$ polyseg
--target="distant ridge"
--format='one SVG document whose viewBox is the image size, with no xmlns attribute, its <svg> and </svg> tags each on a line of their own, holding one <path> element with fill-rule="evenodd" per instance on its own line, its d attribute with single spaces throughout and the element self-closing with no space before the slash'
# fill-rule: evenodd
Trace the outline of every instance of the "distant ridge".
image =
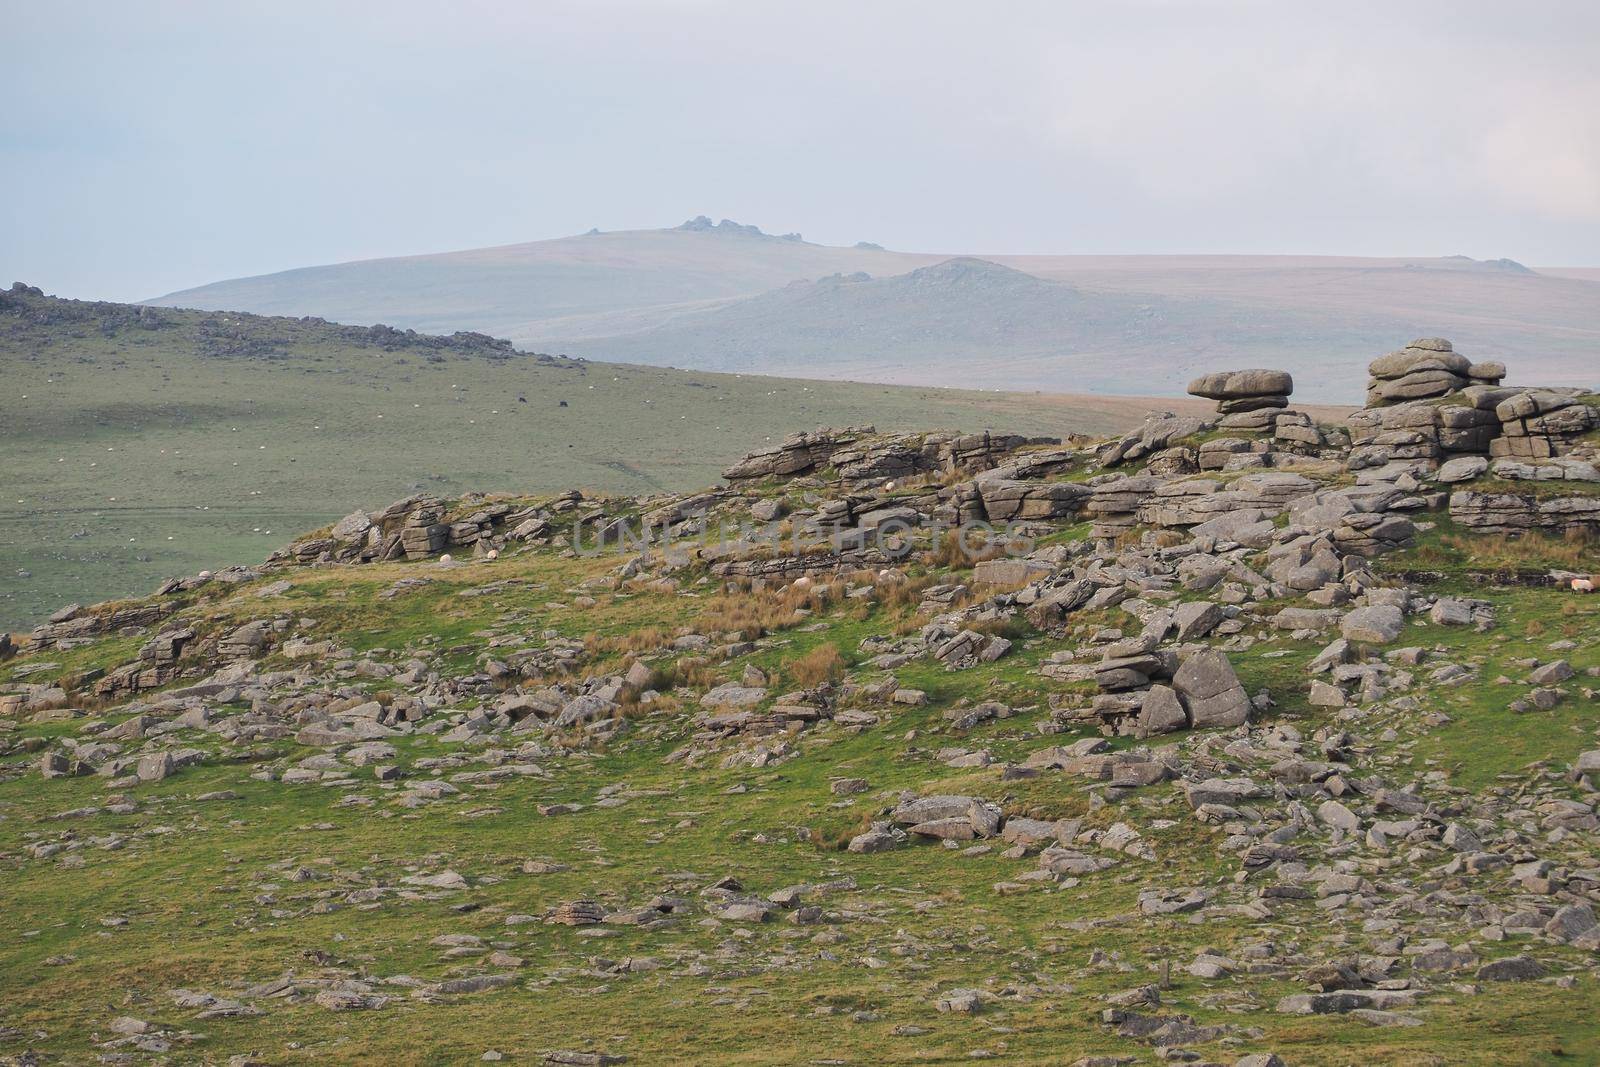
<svg viewBox="0 0 1600 1067">
<path fill-rule="evenodd" d="M 1600 347 L 1600 273 L 1572 270 L 1541 272 L 1508 258 L 1292 256 L 939 255 L 890 251 L 868 241 L 844 248 L 805 241 L 799 233 L 769 234 L 756 225 L 698 215 L 670 229 L 598 232 L 492 248 L 328 265 L 215 283 L 158 298 L 152 304 L 377 323 L 435 333 L 475 330 L 509 338 L 520 347 L 673 366 L 951 386 L 1169 394 L 1209 367 L 1266 365 L 1290 368 L 1307 399 L 1345 403 L 1361 399 L 1350 385 L 1366 362 L 1411 336 L 1449 336 L 1474 358 L 1513 360 L 1535 380 L 1553 384 L 1591 385 Z"/>
<path fill-rule="evenodd" d="M 1208 365 L 1281 365 L 1292 369 L 1303 396 L 1323 402 L 1347 401 L 1348 381 L 1370 360 L 1429 322 L 1386 307 L 1347 317 L 1335 309 L 1253 306 L 1200 293 L 1165 294 L 1121 291 L 1048 279 L 978 257 L 954 257 L 898 275 L 835 274 L 739 300 L 690 311 L 631 330 L 585 337 L 548 334 L 532 339 L 542 349 L 589 356 L 748 373 L 781 373 L 784 367 L 804 367 L 811 376 L 914 384 L 957 382 L 998 388 L 1172 394 Z M 1512 350 L 1543 382 L 1581 384 L 1586 363 L 1576 350 L 1565 359 L 1534 346 Z M 1454 272 L 1464 293 L 1479 279 L 1539 282 L 1532 273 L 1473 264 L 1473 273 Z M 1435 285 L 1446 269 L 1408 266 L 1391 272 L 1390 282 L 1400 284 L 1415 270 Z M 1599 337 L 1600 316 L 1591 315 L 1590 337 Z"/>
<path fill-rule="evenodd" d="M 536 331 L 535 323 L 578 315 L 598 315 L 743 297 L 835 272 L 900 273 L 943 257 L 909 255 L 876 248 L 839 248 L 805 242 L 798 233 L 770 236 L 756 226 L 698 216 L 672 229 L 599 232 L 491 248 L 323 265 L 218 282 L 143 301 L 152 305 L 297 316 L 313 315 L 348 323 L 384 322 L 431 332 L 477 329 L 522 340 Z"/>
</svg>

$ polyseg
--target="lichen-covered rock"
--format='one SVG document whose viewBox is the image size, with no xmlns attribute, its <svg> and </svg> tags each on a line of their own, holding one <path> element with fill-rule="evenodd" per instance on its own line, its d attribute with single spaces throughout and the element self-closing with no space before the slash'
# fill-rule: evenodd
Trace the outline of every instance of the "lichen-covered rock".
<svg viewBox="0 0 1600 1067">
<path fill-rule="evenodd" d="M 1223 728 L 1242 725 L 1249 720 L 1251 707 L 1249 698 L 1225 653 L 1215 649 L 1208 649 L 1190 656 L 1182 662 L 1172 679 L 1172 688 L 1182 696 L 1192 726 L 1197 729 L 1214 727 Z"/>
<path fill-rule="evenodd" d="M 1248 369 L 1212 373 L 1190 381 L 1186 391 L 1193 395 L 1221 401 L 1246 398 L 1275 396 L 1287 398 L 1293 391 L 1293 379 L 1288 371 L 1269 369 Z"/>
<path fill-rule="evenodd" d="M 1224 416 L 1286 408 L 1293 386 L 1293 379 L 1287 371 L 1266 369 L 1248 369 L 1207 374 L 1190 382 L 1187 389 L 1190 394 L 1219 401 L 1217 411 Z"/>
<path fill-rule="evenodd" d="M 1003 821 L 1002 811 L 997 805 L 977 797 L 957 795 L 933 795 L 904 801 L 893 810 L 890 817 L 895 824 L 907 828 L 909 833 L 950 840 L 968 840 L 999 835 Z"/>
<path fill-rule="evenodd" d="M 1398 638 L 1404 627 L 1404 615 L 1400 608 L 1389 605 L 1375 605 L 1352 610 L 1341 622 L 1341 633 L 1344 638 L 1352 642 L 1374 644 L 1387 644 Z"/>
<path fill-rule="evenodd" d="M 1517 493 L 1483 493 L 1460 489 L 1449 496 L 1448 511 L 1453 521 L 1466 528 L 1485 532 L 1504 533 L 1538 530 L 1552 533 L 1583 532 L 1600 533 L 1600 495 L 1578 495 L 1563 497 L 1546 497 Z"/>
</svg>

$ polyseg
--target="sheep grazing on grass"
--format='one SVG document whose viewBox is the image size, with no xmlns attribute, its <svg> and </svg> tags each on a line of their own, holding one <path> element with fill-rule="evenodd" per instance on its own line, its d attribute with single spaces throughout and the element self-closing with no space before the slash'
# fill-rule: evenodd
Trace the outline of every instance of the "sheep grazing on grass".
<svg viewBox="0 0 1600 1067">
<path fill-rule="evenodd" d="M 453 556 L 447 553 L 439 556 L 439 562 L 443 564 L 449 564 L 453 562 Z"/>
<path fill-rule="evenodd" d="M 484 558 L 487 560 L 495 560 L 499 558 L 499 554 L 497 549 L 490 549 L 485 554 Z"/>
<path fill-rule="evenodd" d="M 1573 578 L 1570 584 L 1571 588 L 1574 592 L 1585 593 L 1593 593 L 1595 589 L 1595 580 L 1592 576 L 1591 578 Z"/>
</svg>

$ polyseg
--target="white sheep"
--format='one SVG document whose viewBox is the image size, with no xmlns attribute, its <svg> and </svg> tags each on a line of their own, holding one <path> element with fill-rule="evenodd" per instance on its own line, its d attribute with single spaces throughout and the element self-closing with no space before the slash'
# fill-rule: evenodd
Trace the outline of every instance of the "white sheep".
<svg viewBox="0 0 1600 1067">
<path fill-rule="evenodd" d="M 453 562 L 453 555 L 446 553 L 440 556 L 439 561 L 442 564 L 449 564 Z"/>
<path fill-rule="evenodd" d="M 499 554 L 497 549 L 490 549 L 485 554 L 485 560 L 495 560 L 499 558 Z"/>
<path fill-rule="evenodd" d="M 1590 593 L 1594 592 L 1595 586 L 1593 580 L 1588 578 L 1573 578 L 1571 581 L 1571 588 L 1574 592 L 1585 593 Z"/>
</svg>

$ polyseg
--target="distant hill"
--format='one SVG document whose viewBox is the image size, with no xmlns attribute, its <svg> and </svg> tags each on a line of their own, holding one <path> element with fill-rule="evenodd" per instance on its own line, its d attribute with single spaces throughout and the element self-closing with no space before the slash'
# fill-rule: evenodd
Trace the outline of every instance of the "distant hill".
<svg viewBox="0 0 1600 1067">
<path fill-rule="evenodd" d="M 631 361 L 658 362 L 681 359 L 709 369 L 762 373 L 779 366 L 804 366 L 810 374 L 878 380 L 932 380 L 967 370 L 972 381 L 998 385 L 1001 380 L 1032 389 L 1060 379 L 1058 360 L 1071 360 L 1079 380 L 1092 389 L 1127 380 L 1126 351 L 1189 345 L 1205 349 L 1220 313 L 1215 301 L 1089 292 L 982 259 L 961 256 L 884 279 L 865 274 L 835 275 L 695 312 L 630 334 L 591 338 L 551 338 L 549 343 L 572 352 L 607 352 Z"/>
<path fill-rule="evenodd" d="M 1114 279 L 1084 271 L 1079 277 L 1049 261 L 1012 258 L 1075 281 L 1051 280 L 994 262 L 962 256 L 890 278 L 838 275 L 695 311 L 610 336 L 538 338 L 541 347 L 618 359 L 760 373 L 801 366 L 811 375 L 904 383 L 962 382 L 1000 388 L 1174 394 L 1191 378 L 1217 366 L 1282 366 L 1294 371 L 1300 400 L 1346 402 L 1371 359 L 1415 336 L 1447 335 L 1477 358 L 1506 358 L 1517 381 L 1585 384 L 1600 376 L 1600 304 L 1584 305 L 1582 297 L 1600 298 L 1600 286 L 1493 265 L 1330 270 L 1316 301 L 1296 304 L 1284 294 L 1293 281 L 1311 285 L 1312 269 L 1253 271 L 1228 286 L 1225 271 L 1207 270 L 1210 291 L 1173 275 Z M 1539 314 L 1538 322 L 1519 321 L 1510 308 Z M 1437 291 L 1427 312 L 1416 307 L 1429 289 Z"/>
<path fill-rule="evenodd" d="M 760 373 L 777 366 L 807 366 L 808 372 L 832 377 L 915 378 L 948 371 L 954 361 L 988 369 L 1001 362 L 1012 365 L 1009 378 L 1030 377 L 1026 367 L 1053 356 L 1076 354 L 1080 363 L 1098 367 L 1111 352 L 1125 344 L 1162 345 L 1174 343 L 1195 317 L 1187 301 L 1093 293 L 981 259 L 962 256 L 882 279 L 864 273 L 838 274 L 689 313 L 639 331 L 604 337 L 550 339 L 555 346 L 579 352 L 607 351 L 625 359 L 649 362 L 682 359 L 710 369 Z"/>
<path fill-rule="evenodd" d="M 759 229 L 725 220 L 716 225 L 701 216 L 673 229 L 590 233 L 573 237 L 475 250 L 319 266 L 219 282 L 146 301 L 159 306 L 238 310 L 277 315 L 314 315 L 349 323 L 381 322 L 435 332 L 478 328 L 520 341 L 537 332 L 532 325 L 544 320 L 741 297 L 836 272 L 902 273 L 930 259 L 865 248 L 835 248 L 762 233 Z"/>
<path fill-rule="evenodd" d="M 1302 401 L 1357 402 L 1364 363 L 1416 336 L 1446 336 L 1473 358 L 1506 360 L 1520 381 L 1592 385 L 1600 359 L 1600 277 L 1578 267 L 1544 273 L 1508 259 L 1275 256 L 1112 256 L 994 255 L 977 258 L 891 252 L 869 243 L 834 248 L 702 216 L 674 229 L 600 233 L 479 250 L 332 265 L 218 283 L 161 297 L 157 305 L 251 310 L 439 331 L 480 330 L 509 338 L 522 347 L 661 365 L 784 373 L 943 386 L 1171 394 L 1197 373 L 1223 366 L 1283 366 L 1295 372 Z"/>
</svg>

